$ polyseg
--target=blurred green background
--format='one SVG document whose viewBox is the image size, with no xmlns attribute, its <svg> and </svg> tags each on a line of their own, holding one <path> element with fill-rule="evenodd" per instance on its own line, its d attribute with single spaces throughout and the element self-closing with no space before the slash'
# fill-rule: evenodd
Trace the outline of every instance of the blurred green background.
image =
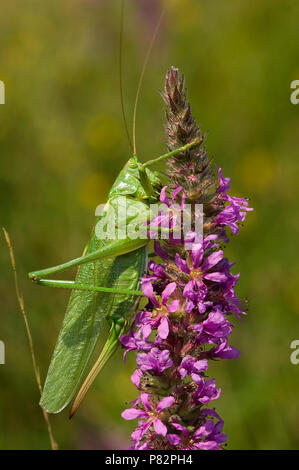
<svg viewBox="0 0 299 470">
<path fill-rule="evenodd" d="M 242 272 L 237 292 L 250 300 L 248 316 L 236 326 L 230 342 L 243 352 L 237 361 L 221 361 L 212 365 L 210 371 L 222 388 L 222 397 L 213 404 L 224 419 L 229 449 L 295 449 L 299 447 L 299 367 L 290 363 L 290 342 L 299 338 L 298 256 L 296 250 L 299 229 L 298 206 L 298 149 L 299 107 L 290 103 L 290 82 L 299 78 L 298 40 L 299 4 L 297 0 L 226 1 L 212 0 L 127 0 L 124 34 L 124 91 L 130 124 L 138 77 L 146 51 L 163 2 L 166 6 L 166 15 L 145 76 L 137 116 L 137 148 L 140 159 L 144 161 L 165 151 L 163 104 L 158 92 L 162 88 L 167 67 L 175 64 L 184 72 L 194 115 L 209 134 L 207 144 L 209 153 L 226 176 L 232 176 L 232 193 L 249 197 L 254 208 L 239 236 L 227 245 L 227 255 L 236 263 L 235 272 Z M 118 65 L 120 1 L 80 0 L 27 0 L 2 2 L 0 21 L 0 79 L 6 84 L 6 104 L 0 107 L 0 197 L 1 223 L 10 233 L 14 245 L 21 285 L 43 381 L 63 317 L 69 293 L 35 286 L 27 278 L 27 271 L 57 264 L 81 254 L 93 224 L 95 207 L 103 201 L 120 168 L 130 156 L 121 118 L 118 84 Z M 23 321 L 17 304 L 8 252 L 2 236 L 0 280 L 1 309 L 0 338 L 6 344 L 6 364 L 0 366 L 0 449 L 49 449 L 48 435 L 38 403 L 39 397 L 33 373 Z M 70 423 L 66 412 L 51 419 L 56 440 L 64 449 L 127 448 L 134 423 L 121 420 L 120 413 L 136 393 L 129 379 L 134 367 L 134 353 L 124 365 L 120 353 L 96 382 L 76 417 Z"/>
</svg>

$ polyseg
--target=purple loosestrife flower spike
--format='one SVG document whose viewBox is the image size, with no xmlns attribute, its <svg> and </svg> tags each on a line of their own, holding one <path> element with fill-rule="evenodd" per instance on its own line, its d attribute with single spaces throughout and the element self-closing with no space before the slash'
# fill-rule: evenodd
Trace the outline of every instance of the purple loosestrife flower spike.
<svg viewBox="0 0 299 470">
<path fill-rule="evenodd" d="M 179 212 L 183 212 L 186 204 L 203 204 L 203 236 L 191 230 L 184 239 L 172 237 L 167 240 L 155 241 L 155 252 L 160 261 L 149 261 L 147 274 L 142 280 L 142 289 L 148 302 L 144 310 L 139 313 L 129 333 L 122 336 L 121 341 L 126 351 L 137 350 L 137 368 L 130 379 L 141 393 L 131 407 L 122 413 L 124 420 L 138 419 L 138 426 L 132 434 L 133 449 L 177 450 L 181 449 L 206 450 L 222 450 L 227 437 L 222 431 L 224 422 L 214 409 L 208 407 L 211 402 L 219 397 L 221 389 L 217 388 L 215 379 L 209 376 L 209 361 L 217 359 L 236 359 L 240 352 L 227 342 L 234 326 L 228 319 L 234 314 L 239 320 L 245 313 L 244 302 L 238 299 L 234 289 L 240 275 L 230 273 L 234 263 L 229 263 L 222 249 L 223 241 L 227 241 L 230 233 L 236 235 L 250 208 L 246 199 L 234 197 L 229 194 L 230 179 L 223 176 L 221 169 L 214 171 L 204 145 L 200 129 L 193 118 L 184 85 L 184 79 L 174 67 L 167 73 L 163 98 L 166 104 L 166 125 L 167 147 L 171 151 L 200 138 L 197 146 L 173 157 L 167 161 L 169 184 L 162 189 L 160 199 L 171 212 L 170 228 L 183 223 Z M 164 225 L 164 214 L 155 219 L 155 225 Z M 186 238 L 192 244 L 186 248 Z"/>
</svg>

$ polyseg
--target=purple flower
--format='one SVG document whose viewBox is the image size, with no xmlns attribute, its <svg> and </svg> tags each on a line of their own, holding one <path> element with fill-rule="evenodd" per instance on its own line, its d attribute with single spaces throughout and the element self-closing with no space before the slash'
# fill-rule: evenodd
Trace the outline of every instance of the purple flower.
<svg viewBox="0 0 299 470">
<path fill-rule="evenodd" d="M 230 204 L 218 214 L 214 220 L 214 223 L 221 226 L 229 226 L 233 234 L 238 234 L 239 228 L 236 222 L 243 222 L 245 219 L 247 211 L 252 211 L 253 209 L 248 207 L 248 201 L 243 198 L 232 197 L 226 193 L 229 191 L 230 183 L 230 179 L 222 177 L 221 167 L 218 171 L 219 175 L 219 186 L 218 190 L 220 199 L 224 200 L 229 202 Z"/>
<path fill-rule="evenodd" d="M 153 282 L 160 281 L 164 279 L 166 279 L 165 271 L 165 267 L 164 266 L 160 264 L 156 264 L 154 261 L 150 261 L 148 264 L 148 270 L 152 272 L 152 274 L 151 276 L 147 276 L 147 280 Z M 155 242 L 155 244 L 157 243 L 158 245 L 158 242 Z"/>
<path fill-rule="evenodd" d="M 188 265 L 186 261 L 182 259 L 178 253 L 176 255 L 176 264 L 182 272 L 189 274 L 191 279 L 184 287 L 183 295 L 187 298 L 186 309 L 189 314 L 197 306 L 199 313 L 205 313 L 206 309 L 212 305 L 211 301 L 206 301 L 208 290 L 207 281 L 219 283 L 225 282 L 227 280 L 226 263 L 223 262 L 223 250 L 214 251 L 206 257 L 204 259 L 205 248 L 211 244 L 210 240 L 203 243 L 197 243 L 193 245 L 192 256 L 193 266 Z"/>
<path fill-rule="evenodd" d="M 233 325 L 227 320 L 221 310 L 217 309 L 210 312 L 206 320 L 200 323 L 193 326 L 194 330 L 198 333 L 196 340 L 200 343 L 218 343 L 220 338 L 225 338 L 231 334 L 232 329 Z"/>
<path fill-rule="evenodd" d="M 234 286 L 235 286 L 239 278 L 240 274 L 234 275 L 230 273 L 226 282 L 223 290 L 220 296 L 220 300 L 226 313 L 234 313 L 238 319 L 242 319 L 240 314 L 246 315 L 246 312 L 241 307 L 241 302 L 238 298 L 234 290 Z"/>
<path fill-rule="evenodd" d="M 184 379 L 187 375 L 191 376 L 194 381 L 197 382 L 201 376 L 200 377 L 200 373 L 208 369 L 208 361 L 205 359 L 201 360 L 197 360 L 192 357 L 191 355 L 186 355 L 182 360 L 180 365 L 178 369 L 178 371 L 182 379 Z"/>
<path fill-rule="evenodd" d="M 218 189 L 218 193 L 222 194 L 226 194 L 230 189 L 230 178 L 224 178 L 222 172 L 221 168 L 219 168 L 218 171 L 219 185 Z"/>
<path fill-rule="evenodd" d="M 161 350 L 157 348 L 152 348 L 150 352 L 146 353 L 139 353 L 136 360 L 137 364 L 141 371 L 145 372 L 146 371 L 153 371 L 153 373 L 160 375 L 163 371 L 173 365 L 173 361 L 169 359 L 170 353 L 168 350 Z"/>
<path fill-rule="evenodd" d="M 220 341 L 219 345 L 211 352 L 213 358 L 214 357 L 218 357 L 224 359 L 236 359 L 239 357 L 240 353 L 237 349 L 232 346 L 228 345 L 227 339 Z"/>
<path fill-rule="evenodd" d="M 129 334 L 121 335 L 120 340 L 121 344 L 126 348 L 124 355 L 124 360 L 127 352 L 134 350 L 143 351 L 147 351 L 151 349 L 152 345 L 147 341 L 151 333 L 151 312 L 143 311 L 138 314 Z"/>
<path fill-rule="evenodd" d="M 194 395 L 193 400 L 202 404 L 205 404 L 211 401 L 216 399 L 220 397 L 221 392 L 221 388 L 216 389 L 216 383 L 215 379 L 211 379 L 206 381 L 201 377 L 194 381 L 197 383 L 198 387 Z"/>
<path fill-rule="evenodd" d="M 122 413 L 122 417 L 127 420 L 138 419 L 144 419 L 147 421 L 140 421 L 138 424 L 138 428 L 133 432 L 132 437 L 135 443 L 139 443 L 144 435 L 152 425 L 155 433 L 166 437 L 167 431 L 167 427 L 160 418 L 162 413 L 165 409 L 171 407 L 174 403 L 176 399 L 172 396 L 168 396 L 164 398 L 155 405 L 152 406 L 151 399 L 151 395 L 147 393 L 141 393 L 139 404 L 142 404 L 144 409 L 133 408 L 127 409 Z"/>
<path fill-rule="evenodd" d="M 167 285 L 163 291 L 161 295 L 161 306 L 158 300 L 154 293 L 152 284 L 146 278 L 142 283 L 142 289 L 145 296 L 149 298 L 149 299 L 155 307 L 154 312 L 153 310 L 151 325 L 158 328 L 157 329 L 160 338 L 165 339 L 168 337 L 169 331 L 169 327 L 168 314 L 176 312 L 178 309 L 180 304 L 179 300 L 173 300 L 168 303 L 170 297 L 173 293 L 176 288 L 176 283 L 174 282 Z"/>
<path fill-rule="evenodd" d="M 169 433 L 167 437 L 171 445 L 177 446 L 183 450 L 220 450 L 222 444 L 226 441 L 227 437 L 223 432 L 222 434 L 223 423 L 218 414 L 212 410 L 203 410 L 203 416 L 210 415 L 219 419 L 215 424 L 213 420 L 207 420 L 192 433 L 184 426 L 177 422 L 171 422 L 172 425 L 180 434 Z"/>
</svg>

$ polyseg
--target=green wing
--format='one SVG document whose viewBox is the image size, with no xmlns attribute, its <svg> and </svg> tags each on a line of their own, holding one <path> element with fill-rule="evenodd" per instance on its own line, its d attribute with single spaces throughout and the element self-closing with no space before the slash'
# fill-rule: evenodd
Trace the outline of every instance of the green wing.
<svg viewBox="0 0 299 470">
<path fill-rule="evenodd" d="M 124 315 L 129 314 L 136 298 L 135 296 L 88 291 L 79 291 L 74 290 L 70 296 L 70 300 L 49 368 L 40 403 L 43 409 L 50 413 L 58 413 L 66 407 L 73 397 L 80 383 L 81 378 L 89 359 L 98 339 L 104 319 L 119 311 Z M 146 266 L 146 247 L 141 247 L 134 251 L 115 257 L 100 259 L 91 263 L 81 265 L 77 270 L 76 282 L 93 286 L 114 287 L 120 287 L 132 290 L 136 290 Z M 91 253 L 110 242 L 98 239 L 94 233 L 87 247 L 85 254 Z"/>
</svg>

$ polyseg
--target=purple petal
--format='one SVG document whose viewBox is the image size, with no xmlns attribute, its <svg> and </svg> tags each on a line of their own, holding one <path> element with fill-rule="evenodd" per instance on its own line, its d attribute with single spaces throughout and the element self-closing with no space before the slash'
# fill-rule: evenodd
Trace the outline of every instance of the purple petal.
<svg viewBox="0 0 299 470">
<path fill-rule="evenodd" d="M 123 335 L 120 337 L 120 341 L 122 345 L 126 348 L 126 351 L 124 353 L 124 362 L 126 362 L 126 356 L 127 352 L 137 349 L 136 343 L 134 339 L 131 335 Z"/>
<path fill-rule="evenodd" d="M 170 359 L 169 361 L 170 351 L 168 350 L 162 350 L 164 351 L 160 352 L 160 358 L 159 356 L 160 363 L 164 365 L 167 369 L 167 367 L 171 367 L 173 363 Z"/>
<path fill-rule="evenodd" d="M 163 317 L 160 322 L 158 329 L 158 333 L 160 337 L 160 338 L 165 339 L 168 337 L 169 333 L 169 326 L 168 321 L 166 317 Z"/>
<path fill-rule="evenodd" d="M 208 280 L 216 282 L 224 282 L 227 280 L 227 276 L 224 274 L 219 272 L 216 272 L 212 273 L 204 274 L 204 276 L 203 277 Z"/>
<path fill-rule="evenodd" d="M 170 207 L 170 204 L 166 194 L 166 190 L 168 186 L 164 186 L 161 191 L 160 196 L 160 201 L 165 204 L 169 207 Z"/>
<path fill-rule="evenodd" d="M 168 311 L 169 313 L 173 313 L 177 311 L 180 305 L 180 301 L 178 300 L 173 300 L 173 302 L 172 300 L 168 306 Z"/>
<path fill-rule="evenodd" d="M 204 436 L 207 436 L 213 432 L 215 426 L 213 421 L 211 420 L 209 420 L 206 422 L 201 426 L 194 432 L 193 437 L 196 439 L 198 439 Z"/>
<path fill-rule="evenodd" d="M 136 369 L 132 375 L 131 378 L 132 383 L 138 388 L 139 388 L 141 378 L 143 374 L 141 370 L 140 369 Z"/>
<path fill-rule="evenodd" d="M 139 425 L 137 429 L 135 429 L 131 435 L 132 438 L 134 442 L 138 444 L 144 435 L 148 430 L 151 425 L 151 421 L 149 418 L 148 420 L 144 422 L 141 421 L 137 424 Z"/>
<path fill-rule="evenodd" d="M 189 299 L 187 299 L 185 306 L 186 313 L 191 313 L 191 312 L 195 307 L 195 306 L 194 302 Z"/>
<path fill-rule="evenodd" d="M 211 243 L 209 242 L 217 240 L 218 236 L 217 234 L 210 234 L 212 235 L 207 235 L 209 236 L 205 237 L 204 242 L 204 246 L 206 249 L 206 243 Z"/>
<path fill-rule="evenodd" d="M 162 435 L 162 436 L 166 436 L 167 432 L 167 427 L 163 424 L 161 420 L 157 418 L 157 419 L 154 420 L 153 425 L 154 429 L 156 433 Z"/>
<path fill-rule="evenodd" d="M 204 302 L 198 302 L 197 305 L 199 313 L 203 314 L 204 313 L 206 312 L 206 306 Z"/>
<path fill-rule="evenodd" d="M 146 412 L 145 411 L 133 408 L 129 409 L 127 409 L 122 412 L 121 415 L 124 419 L 129 420 L 140 418 L 147 418 L 148 416 Z"/>
<path fill-rule="evenodd" d="M 184 192 L 182 195 L 182 198 L 180 208 L 181 211 L 184 209 L 185 205 L 186 196 Z"/>
<path fill-rule="evenodd" d="M 135 429 L 131 435 L 132 440 L 137 444 L 139 444 L 139 443 L 142 438 L 144 434 L 144 433 L 143 429 L 138 427 L 138 428 Z"/>
<path fill-rule="evenodd" d="M 143 405 L 147 411 L 150 411 L 151 409 L 151 403 L 150 398 L 151 400 L 151 395 L 147 393 L 143 393 L 140 395 L 140 399 Z"/>
<path fill-rule="evenodd" d="M 203 248 L 202 243 L 198 242 L 200 243 L 193 243 L 192 249 L 192 253 L 193 265 L 194 269 L 197 269 L 199 266 L 201 264 L 204 252 Z"/>
<path fill-rule="evenodd" d="M 190 270 L 188 266 L 186 261 L 181 258 L 178 253 L 177 253 L 175 257 L 176 265 L 184 272 L 189 274 L 190 272 Z"/>
<path fill-rule="evenodd" d="M 183 187 L 181 186 L 180 186 L 174 190 L 172 196 L 172 205 L 177 195 L 182 191 Z"/>
<path fill-rule="evenodd" d="M 209 450 L 219 450 L 220 448 L 219 444 L 212 440 L 213 441 L 203 441 L 195 443 L 194 442 L 194 446 L 196 449 Z"/>
<path fill-rule="evenodd" d="M 217 357 L 219 357 L 225 359 L 236 359 L 239 357 L 240 353 L 241 352 L 234 347 L 232 346 L 227 346 L 227 347 L 218 353 L 217 352 Z"/>
<path fill-rule="evenodd" d="M 203 360 L 200 360 L 194 363 L 194 366 L 197 371 L 201 372 L 208 369 L 208 361 L 205 359 L 201 359 Z"/>
<path fill-rule="evenodd" d="M 178 423 L 172 422 L 174 423 L 170 423 L 178 430 L 181 431 L 185 438 L 186 436 L 186 439 L 189 435 L 189 433 L 186 427 L 183 426 Z"/>
<path fill-rule="evenodd" d="M 146 442 L 143 443 L 139 446 L 137 448 L 135 447 L 136 450 L 152 450 L 152 449 L 148 443 Z M 130 451 L 130 448 L 129 449 Z"/>
<path fill-rule="evenodd" d="M 148 297 L 155 306 L 159 306 L 159 304 L 157 300 L 154 295 L 153 288 L 151 282 L 143 281 L 142 284 L 142 290 L 145 296 Z"/>
<path fill-rule="evenodd" d="M 165 305 L 168 300 L 170 296 L 174 291 L 176 288 L 176 284 L 177 283 L 173 282 L 169 284 L 168 284 L 164 290 L 163 291 L 161 296 L 162 298 L 162 304 Z"/>
<path fill-rule="evenodd" d="M 218 191 L 220 194 L 229 192 L 230 188 L 230 178 L 225 178 L 223 177 L 221 168 L 218 169 L 219 182 L 219 186 Z"/>
<path fill-rule="evenodd" d="M 183 296 L 186 297 L 193 297 L 194 289 L 194 282 L 195 281 L 191 280 L 185 285 L 183 292 Z"/>
<path fill-rule="evenodd" d="M 163 398 L 158 404 L 157 409 L 158 413 L 162 411 L 162 410 L 171 406 L 172 406 L 175 401 L 175 398 L 171 396 L 170 396 Z"/>
<path fill-rule="evenodd" d="M 167 438 L 171 445 L 178 445 L 182 444 L 182 441 L 181 437 L 176 434 L 169 434 L 168 433 Z"/>
<path fill-rule="evenodd" d="M 150 337 L 152 330 L 151 325 L 147 324 L 149 325 L 145 325 L 142 329 L 142 332 L 144 340 L 148 339 Z"/>
<path fill-rule="evenodd" d="M 206 416 L 212 416 L 218 419 L 222 422 L 223 422 L 218 413 L 213 409 L 204 409 L 203 411 L 202 409 L 202 414 Z"/>
<path fill-rule="evenodd" d="M 221 250 L 214 252 L 207 257 L 204 262 L 202 266 L 203 271 L 206 271 L 216 265 L 223 257 L 223 251 Z"/>
</svg>

